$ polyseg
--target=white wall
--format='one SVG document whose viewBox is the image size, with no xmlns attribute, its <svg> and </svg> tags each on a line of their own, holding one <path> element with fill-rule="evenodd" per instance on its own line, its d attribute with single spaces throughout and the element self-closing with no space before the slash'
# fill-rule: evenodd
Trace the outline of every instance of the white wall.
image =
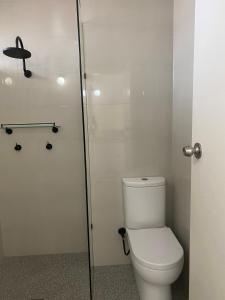
<svg viewBox="0 0 225 300">
<path fill-rule="evenodd" d="M 5 255 L 23 255 L 87 251 L 86 238 L 86 228 L 82 134 L 80 91 L 80 82 L 78 58 L 78 44 L 75 0 L 69 0 L 65 2 L 58 0 L 48 0 L 44 1 L 26 0 L 6 1 L 0 0 L 0 41 L 1 49 L 14 45 L 15 38 L 18 34 L 23 38 L 24 44 L 32 53 L 32 58 L 27 61 L 28 68 L 32 70 L 33 76 L 30 80 L 23 77 L 21 62 L 2 55 L 0 59 L 0 122 L 4 123 L 31 122 L 44 122 L 53 121 L 62 126 L 58 135 L 47 129 L 37 129 L 15 130 L 14 134 L 10 136 L 1 131 L 0 136 L 1 141 L 0 152 L 0 180 L 1 184 L 0 217 L 2 225 L 3 243 Z M 14 146 L 16 142 L 23 144 L 23 150 L 19 153 L 14 152 Z M 64 86 L 58 85 L 56 81 L 58 76 L 62 76 L 66 79 Z M 45 146 L 47 141 L 52 142 L 54 147 L 52 151 L 46 151 Z"/>
<path fill-rule="evenodd" d="M 117 229 L 124 224 L 121 181 L 121 177 L 146 176 L 154 176 L 161 175 L 169 177 L 171 154 L 172 73 L 173 0 L 145 0 L 140 2 L 132 0 L 119 1 L 111 0 L 82 0 L 83 13 L 82 18 L 84 29 L 87 82 L 87 90 L 90 154 L 91 190 L 93 228 L 93 240 L 95 265 L 107 265 L 124 263 L 128 262 L 123 253 L 120 238 L 117 233 Z"/>
<path fill-rule="evenodd" d="M 174 0 L 174 67 L 173 112 L 173 127 L 172 136 L 173 140 L 172 155 L 172 165 L 173 175 L 172 179 L 173 183 L 173 215 L 174 229 L 185 250 L 185 260 L 186 262 L 185 275 L 186 289 L 187 287 L 189 246 L 190 232 L 190 207 L 191 177 L 191 159 L 186 158 L 183 156 L 182 149 L 184 145 L 191 145 L 192 139 L 192 111 L 193 89 L 193 66 L 194 44 L 194 18 L 195 0 Z"/>
</svg>

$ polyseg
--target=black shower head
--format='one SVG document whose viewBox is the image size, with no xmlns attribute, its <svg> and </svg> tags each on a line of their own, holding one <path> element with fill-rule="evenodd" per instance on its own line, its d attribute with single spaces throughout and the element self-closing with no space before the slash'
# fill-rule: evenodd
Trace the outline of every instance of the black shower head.
<svg viewBox="0 0 225 300">
<path fill-rule="evenodd" d="M 25 59 L 30 58 L 32 53 L 25 49 L 24 48 L 22 40 L 19 36 L 17 36 L 16 41 L 16 47 L 12 47 L 6 48 L 3 52 L 6 56 L 17 59 L 22 59 L 23 61 L 23 68 L 25 77 L 29 78 L 32 76 L 32 72 L 26 69 L 26 64 Z M 19 46 L 20 43 L 20 48 Z"/>
<path fill-rule="evenodd" d="M 6 56 L 17 59 L 26 59 L 31 57 L 31 53 L 27 50 L 17 47 L 8 47 L 10 48 L 6 48 L 3 52 Z"/>
</svg>

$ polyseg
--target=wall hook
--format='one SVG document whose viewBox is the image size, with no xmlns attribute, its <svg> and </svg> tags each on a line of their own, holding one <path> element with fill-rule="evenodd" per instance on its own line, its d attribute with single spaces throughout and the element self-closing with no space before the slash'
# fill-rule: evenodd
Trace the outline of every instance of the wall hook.
<svg viewBox="0 0 225 300">
<path fill-rule="evenodd" d="M 48 150 L 52 150 L 53 146 L 52 144 L 48 142 L 46 145 L 46 149 Z"/>
<path fill-rule="evenodd" d="M 5 129 L 6 134 L 10 135 L 14 132 L 13 131 L 11 128 L 7 127 Z"/>
<path fill-rule="evenodd" d="M 22 150 L 22 146 L 19 144 L 15 144 L 17 145 L 13 148 L 17 151 L 21 151 Z"/>
</svg>

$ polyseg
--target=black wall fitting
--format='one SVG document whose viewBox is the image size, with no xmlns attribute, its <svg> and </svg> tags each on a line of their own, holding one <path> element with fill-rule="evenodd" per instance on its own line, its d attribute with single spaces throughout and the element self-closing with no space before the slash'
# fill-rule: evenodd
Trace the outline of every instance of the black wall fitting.
<svg viewBox="0 0 225 300">
<path fill-rule="evenodd" d="M 48 150 L 52 150 L 53 146 L 52 144 L 48 142 L 46 145 L 46 149 Z"/>
<path fill-rule="evenodd" d="M 52 129 L 53 134 L 54 133 L 58 133 L 59 129 L 57 126 L 53 126 Z"/>
<path fill-rule="evenodd" d="M 30 78 L 32 76 L 32 72 L 26 69 L 26 59 L 31 57 L 31 52 L 27 51 L 29 50 L 24 49 L 23 43 L 21 37 L 17 36 L 16 39 L 16 47 L 9 47 L 4 50 L 3 51 L 4 55 L 5 55 L 12 58 L 18 59 L 22 59 L 23 63 L 23 67 L 24 75 L 26 78 Z"/>
<path fill-rule="evenodd" d="M 15 144 L 17 145 L 13 148 L 17 151 L 21 151 L 22 150 L 22 146 L 19 144 Z"/>
<path fill-rule="evenodd" d="M 5 130 L 5 132 L 9 135 L 11 135 L 13 132 L 14 131 L 10 128 L 6 127 Z"/>
<path fill-rule="evenodd" d="M 127 251 L 126 248 L 126 241 L 125 243 L 126 237 L 126 229 L 122 227 L 123 228 L 119 228 L 118 231 L 119 235 L 122 237 L 123 249 L 125 255 L 128 256 L 130 254 L 130 250 Z"/>
</svg>

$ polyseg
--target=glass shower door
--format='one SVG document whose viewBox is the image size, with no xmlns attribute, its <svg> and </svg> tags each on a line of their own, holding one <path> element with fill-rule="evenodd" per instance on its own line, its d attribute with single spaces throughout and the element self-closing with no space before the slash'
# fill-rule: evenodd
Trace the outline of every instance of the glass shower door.
<svg viewBox="0 0 225 300">
<path fill-rule="evenodd" d="M 93 291 L 94 269 L 94 259 L 93 248 L 92 221 L 91 198 L 90 172 L 89 142 L 88 121 L 88 116 L 87 105 L 88 97 L 86 87 L 86 83 L 85 62 L 84 36 L 84 33 L 82 19 L 82 6 L 81 1 L 77 0 L 77 13 L 78 29 L 79 39 L 80 61 L 80 72 L 81 88 L 82 108 L 83 126 L 84 148 L 85 161 L 86 183 L 86 191 L 87 213 L 88 239 L 89 255 L 90 279 L 90 287 L 91 297 L 93 297 Z"/>
</svg>

